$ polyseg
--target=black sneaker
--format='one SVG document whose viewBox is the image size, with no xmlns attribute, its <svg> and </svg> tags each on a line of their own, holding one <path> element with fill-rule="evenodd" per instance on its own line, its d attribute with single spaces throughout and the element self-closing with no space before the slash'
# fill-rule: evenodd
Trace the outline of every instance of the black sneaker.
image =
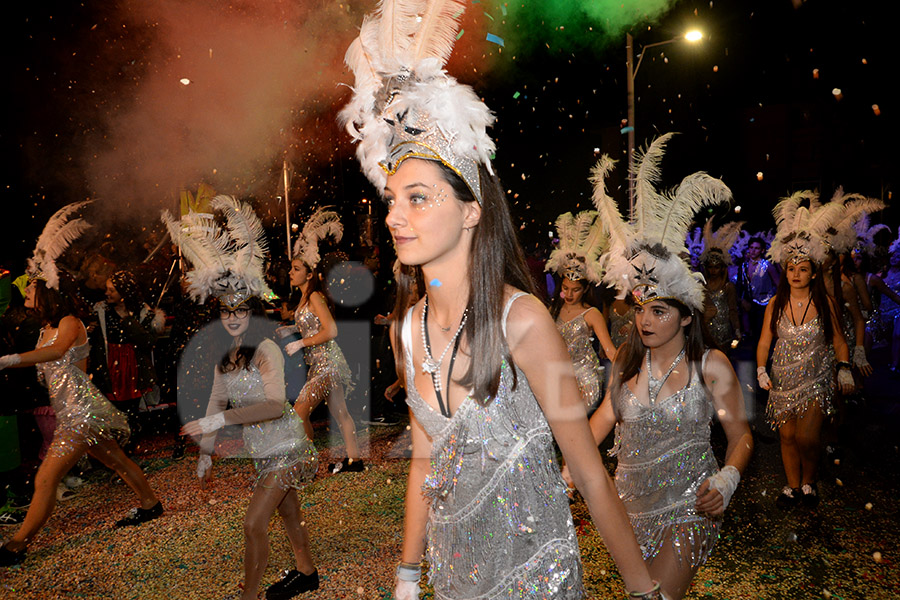
<svg viewBox="0 0 900 600">
<path fill-rule="evenodd" d="M 816 483 L 804 484 L 801 488 L 801 500 L 803 505 L 808 508 L 814 508 L 819 504 L 820 498 L 818 494 Z"/>
<path fill-rule="evenodd" d="M 267 589 L 265 598 L 268 600 L 287 600 L 301 593 L 319 589 L 319 579 L 317 569 L 312 574 L 306 575 L 294 569 L 285 572 L 281 580 L 275 583 Z"/>
<path fill-rule="evenodd" d="M 795 507 L 799 502 L 801 493 L 799 489 L 785 486 L 775 503 L 778 508 L 785 510 Z"/>
<path fill-rule="evenodd" d="M 10 525 L 19 524 L 24 521 L 25 514 L 21 511 L 5 510 L 0 513 L 0 525 Z"/>
<path fill-rule="evenodd" d="M 17 551 L 10 551 L 5 544 L 0 547 L 0 567 L 6 567 L 20 564 L 25 560 L 26 554 L 25 549 Z"/>
<path fill-rule="evenodd" d="M 341 472 L 362 472 L 365 467 L 363 459 L 355 459 L 345 458 L 339 463 L 330 463 L 328 466 L 328 471 L 333 474 Z"/>
<path fill-rule="evenodd" d="M 158 501 L 154 506 L 148 509 L 143 509 L 139 507 L 131 509 L 125 517 L 116 522 L 115 527 L 135 526 L 157 518 L 163 513 L 163 505 Z"/>
</svg>

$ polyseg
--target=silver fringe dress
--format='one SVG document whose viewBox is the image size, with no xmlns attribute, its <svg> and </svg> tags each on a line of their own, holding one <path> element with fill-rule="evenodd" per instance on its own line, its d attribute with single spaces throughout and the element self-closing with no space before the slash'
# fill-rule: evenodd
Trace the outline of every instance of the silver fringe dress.
<svg viewBox="0 0 900 600">
<path fill-rule="evenodd" d="M 504 361 L 497 396 L 485 407 L 469 395 L 449 419 L 422 400 L 414 385 L 415 369 L 411 357 L 412 323 L 408 312 L 402 330 L 406 352 L 407 403 L 432 442 L 431 470 L 422 489 L 430 503 L 426 556 L 430 566 L 429 577 L 437 600 L 482 599 L 582 599 L 582 572 L 579 549 L 563 481 L 558 467 L 550 428 L 523 372 L 516 370 L 518 385 L 513 389 L 513 366 Z M 504 320 L 516 295 L 507 302 Z"/>
<path fill-rule="evenodd" d="M 127 417 L 112 404 L 76 364 L 89 356 L 90 345 L 86 343 L 71 347 L 57 360 L 40 363 L 36 365 L 39 380 L 48 388 L 51 404 L 56 416 L 56 427 L 47 456 L 60 457 L 70 453 L 72 444 L 85 443 L 90 446 L 105 440 L 113 440 L 123 445 L 130 435 Z M 54 344 L 59 331 L 43 344 L 39 339 L 38 349 Z"/>
<path fill-rule="evenodd" d="M 671 542 L 680 561 L 688 560 L 693 567 L 703 564 L 708 558 L 718 540 L 722 521 L 700 514 L 695 510 L 696 492 L 702 483 L 717 472 L 719 468 L 710 444 L 710 427 L 714 409 L 701 380 L 701 371 L 694 369 L 690 382 L 685 388 L 665 398 L 658 398 L 648 406 L 641 404 L 627 385 L 622 385 L 612 395 L 613 408 L 617 416 L 614 445 L 608 454 L 618 458 L 615 481 L 619 496 L 624 504 L 645 560 L 654 558 L 662 549 L 667 533 L 671 533 Z"/>
<path fill-rule="evenodd" d="M 243 454 L 253 459 L 256 475 L 255 485 L 285 489 L 301 489 L 315 477 L 318 464 L 317 452 L 303 430 L 302 421 L 286 400 L 281 349 L 272 341 L 267 339 L 259 345 L 253 358 L 246 367 L 222 373 L 216 368 L 207 415 L 223 411 L 230 404 L 227 412 L 233 415 L 230 422 L 242 425 L 244 449 Z M 211 454 L 216 432 L 204 436 L 201 442 L 201 450 Z M 267 484 L 266 480 L 273 473 L 277 476 Z M 278 414 L 272 419 L 272 406 Z"/>
<path fill-rule="evenodd" d="M 304 356 L 309 369 L 307 375 L 307 380 L 299 395 L 297 402 L 303 402 L 308 401 L 317 404 L 323 400 L 327 400 L 332 390 L 342 385 L 345 395 L 349 395 L 353 388 L 351 372 L 345 357 L 334 339 L 323 343 L 304 348 Z M 297 329 L 305 339 L 318 333 L 321 327 L 320 319 L 307 307 L 297 309 L 294 316 Z"/>
<path fill-rule="evenodd" d="M 772 388 L 770 392 L 766 412 L 767 419 L 775 430 L 787 421 L 802 416 L 811 406 L 816 406 L 826 415 L 832 411 L 831 402 L 835 391 L 834 378 L 834 353 L 830 344 L 826 344 L 819 316 L 802 325 L 795 326 L 784 312 L 776 325 L 778 337 L 773 353 L 771 373 Z"/>
<path fill-rule="evenodd" d="M 726 350 L 731 349 L 731 343 L 734 339 L 735 335 L 730 316 L 730 309 L 726 290 L 724 288 L 714 291 L 707 289 L 706 293 L 707 297 L 717 310 L 716 314 L 711 320 L 708 326 L 709 333 L 720 348 Z"/>
<path fill-rule="evenodd" d="M 593 330 L 583 317 L 588 311 L 584 312 L 568 321 L 564 321 L 558 318 L 556 322 L 557 327 L 565 342 L 570 356 L 573 362 L 578 388 L 583 400 L 587 407 L 592 407 L 598 402 L 604 379 L 605 369 L 600 363 L 592 345 Z"/>
</svg>

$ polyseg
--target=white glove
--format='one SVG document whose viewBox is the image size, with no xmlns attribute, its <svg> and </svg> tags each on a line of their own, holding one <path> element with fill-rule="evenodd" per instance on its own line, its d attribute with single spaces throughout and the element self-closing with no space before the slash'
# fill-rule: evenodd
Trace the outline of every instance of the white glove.
<svg viewBox="0 0 900 600">
<path fill-rule="evenodd" d="M 854 349 L 852 361 L 855 366 L 861 370 L 871 366 L 867 359 L 864 347 L 856 345 Z"/>
<path fill-rule="evenodd" d="M 224 411 L 213 415 L 207 416 L 202 418 L 197 421 L 202 430 L 202 434 L 208 434 L 216 431 L 225 426 L 225 418 Z"/>
<path fill-rule="evenodd" d="M 11 354 L 0 357 L 0 370 L 19 364 L 21 361 L 21 356 L 18 354 Z"/>
<path fill-rule="evenodd" d="M 770 390 L 772 386 L 772 383 L 764 367 L 757 367 L 757 373 L 758 381 L 760 388 L 766 390 Z"/>
<path fill-rule="evenodd" d="M 723 508 L 727 508 L 730 500 L 740 480 L 740 472 L 733 466 L 727 465 L 718 472 L 709 478 L 710 487 L 719 491 L 723 499 L 724 504 Z"/>
<path fill-rule="evenodd" d="M 285 351 L 290 357 L 305 347 L 303 339 L 288 343 L 285 347 Z"/>
<path fill-rule="evenodd" d="M 418 582 L 398 580 L 395 585 L 394 596 L 395 600 L 419 600 L 421 589 Z"/>
<path fill-rule="evenodd" d="M 852 374 L 848 368 L 842 368 L 838 370 L 837 378 L 838 382 L 841 387 L 853 387 L 855 384 Z"/>
<path fill-rule="evenodd" d="M 211 468 L 212 464 L 211 456 L 207 454 L 200 454 L 198 459 L 197 468 L 197 477 L 202 480 L 206 474 Z"/>
</svg>

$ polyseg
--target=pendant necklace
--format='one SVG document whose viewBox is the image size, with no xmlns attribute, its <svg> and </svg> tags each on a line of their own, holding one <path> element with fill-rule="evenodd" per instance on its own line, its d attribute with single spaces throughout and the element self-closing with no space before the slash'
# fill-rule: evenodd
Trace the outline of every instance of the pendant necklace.
<svg viewBox="0 0 900 600">
<path fill-rule="evenodd" d="M 460 335 L 467 320 L 468 306 L 464 311 L 458 328 L 436 362 L 432 355 L 429 335 L 427 329 L 427 320 L 428 300 L 426 295 L 424 301 L 421 320 L 421 327 L 425 357 L 422 364 L 422 372 L 431 375 L 440 410 L 445 417 L 450 417 L 449 402 L 445 405 L 441 392 L 441 374 L 440 366 L 452 345 L 453 349 L 448 370 L 448 386 L 461 339 Z"/>
<path fill-rule="evenodd" d="M 648 381 L 648 393 L 651 405 L 655 403 L 658 395 L 665 382 L 673 372 L 675 368 L 685 355 L 686 348 L 684 346 L 670 366 L 667 372 L 659 379 L 655 378 L 652 374 L 650 355 L 650 350 L 648 349 L 645 356 Z"/>
</svg>

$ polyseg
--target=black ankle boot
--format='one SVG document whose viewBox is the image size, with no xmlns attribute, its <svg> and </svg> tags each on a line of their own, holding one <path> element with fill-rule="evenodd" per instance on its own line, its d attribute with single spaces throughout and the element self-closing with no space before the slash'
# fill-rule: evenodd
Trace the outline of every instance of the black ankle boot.
<svg viewBox="0 0 900 600">
<path fill-rule="evenodd" d="M 307 576 L 296 570 L 292 569 L 284 574 L 281 580 L 270 586 L 266 592 L 266 600 L 287 600 L 301 593 L 309 591 L 317 590 L 319 586 L 319 579 L 317 570 Z"/>
<path fill-rule="evenodd" d="M 26 555 L 26 551 L 24 548 L 18 551 L 12 551 L 8 549 L 6 543 L 2 546 L 0 546 L 0 567 L 6 567 L 21 564 L 25 559 Z"/>
</svg>

